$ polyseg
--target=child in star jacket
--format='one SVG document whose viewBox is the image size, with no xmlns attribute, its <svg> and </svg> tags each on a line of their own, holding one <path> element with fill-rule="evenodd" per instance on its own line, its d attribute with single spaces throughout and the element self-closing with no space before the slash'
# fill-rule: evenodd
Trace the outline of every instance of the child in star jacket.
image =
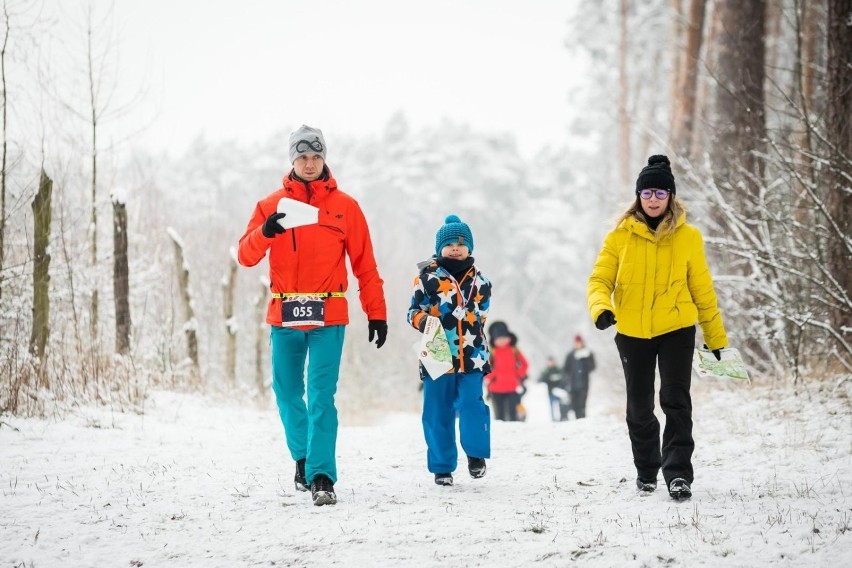
<svg viewBox="0 0 852 568">
<path fill-rule="evenodd" d="M 458 412 L 461 445 L 468 458 L 468 469 L 471 477 L 478 478 L 485 474 L 485 459 L 490 457 L 490 410 L 482 398 L 483 374 L 490 372 L 488 346 L 483 330 L 490 303 L 491 283 L 474 267 L 472 253 L 474 244 L 470 228 L 455 215 L 449 215 L 436 235 L 436 257 L 424 267 L 414 281 L 414 290 L 407 316 L 407 322 L 420 332 L 424 331 L 428 316 L 438 318 L 447 338 L 452 356 L 453 370 L 438 377 L 430 377 L 422 364 L 420 370 L 424 396 L 422 420 L 427 448 L 427 466 L 438 485 L 452 485 L 458 457 L 455 432 L 455 419 Z"/>
</svg>

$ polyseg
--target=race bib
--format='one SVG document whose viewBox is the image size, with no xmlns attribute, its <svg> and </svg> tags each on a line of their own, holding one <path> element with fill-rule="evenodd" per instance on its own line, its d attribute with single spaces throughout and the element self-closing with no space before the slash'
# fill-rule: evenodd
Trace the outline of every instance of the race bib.
<svg viewBox="0 0 852 568">
<path fill-rule="evenodd" d="M 316 295 L 299 295 L 283 299 L 282 304 L 282 327 L 309 326 L 324 326 L 324 313 L 325 297 Z"/>
</svg>

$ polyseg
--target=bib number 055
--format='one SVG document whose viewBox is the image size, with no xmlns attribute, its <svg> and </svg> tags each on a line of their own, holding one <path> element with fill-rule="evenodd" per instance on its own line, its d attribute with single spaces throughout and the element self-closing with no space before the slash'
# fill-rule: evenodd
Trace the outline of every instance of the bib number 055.
<svg viewBox="0 0 852 568">
<path fill-rule="evenodd" d="M 324 316 L 325 298 L 320 296 L 312 296 L 304 295 L 284 299 L 282 303 L 282 326 L 286 327 L 303 326 L 307 325 L 316 326 L 324 326 Z"/>
</svg>

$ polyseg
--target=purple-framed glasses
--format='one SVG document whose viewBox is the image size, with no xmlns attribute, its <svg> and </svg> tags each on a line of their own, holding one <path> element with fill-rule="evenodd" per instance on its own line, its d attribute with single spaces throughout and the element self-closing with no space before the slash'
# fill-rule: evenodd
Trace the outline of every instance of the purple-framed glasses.
<svg viewBox="0 0 852 568">
<path fill-rule="evenodd" d="M 670 195 L 670 191 L 666 189 L 644 189 L 639 191 L 639 195 L 643 200 L 647 200 L 654 196 L 659 200 L 664 200 Z"/>
</svg>

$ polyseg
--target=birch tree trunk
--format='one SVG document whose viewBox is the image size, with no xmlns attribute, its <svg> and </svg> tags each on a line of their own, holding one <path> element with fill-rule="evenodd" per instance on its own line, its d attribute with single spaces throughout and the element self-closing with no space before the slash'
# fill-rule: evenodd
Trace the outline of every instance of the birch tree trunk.
<svg viewBox="0 0 852 568">
<path fill-rule="evenodd" d="M 238 264 L 236 256 L 236 250 L 232 247 L 230 250 L 229 269 L 222 281 L 223 289 L 223 301 L 225 325 L 227 335 L 225 368 L 227 379 L 231 385 L 236 385 L 236 360 L 237 338 L 238 328 L 236 319 L 234 315 L 234 308 L 236 287 Z"/>
<path fill-rule="evenodd" d="M 114 267 L 113 281 L 116 327 L 115 352 L 122 355 L 130 353 L 130 338 L 131 322 L 129 302 L 129 274 L 128 251 L 127 216 L 125 202 L 113 195 L 113 213 Z"/>
<path fill-rule="evenodd" d="M 46 345 L 49 334 L 49 272 L 50 256 L 47 251 L 49 238 L 52 213 L 51 207 L 52 181 L 42 168 L 40 176 L 39 188 L 32 205 L 34 219 L 33 278 L 32 332 L 29 347 L 30 353 L 39 359 L 42 368 L 44 368 L 45 353 Z"/>
<path fill-rule="evenodd" d="M 196 379 L 199 375 L 199 366 L 197 332 L 197 321 L 195 317 L 194 304 L 189 282 L 190 272 L 183 253 L 184 244 L 178 233 L 169 227 L 168 232 L 174 244 L 177 273 L 184 311 L 185 322 L 183 327 L 187 343 L 188 357 L 192 363 Z"/>
</svg>

